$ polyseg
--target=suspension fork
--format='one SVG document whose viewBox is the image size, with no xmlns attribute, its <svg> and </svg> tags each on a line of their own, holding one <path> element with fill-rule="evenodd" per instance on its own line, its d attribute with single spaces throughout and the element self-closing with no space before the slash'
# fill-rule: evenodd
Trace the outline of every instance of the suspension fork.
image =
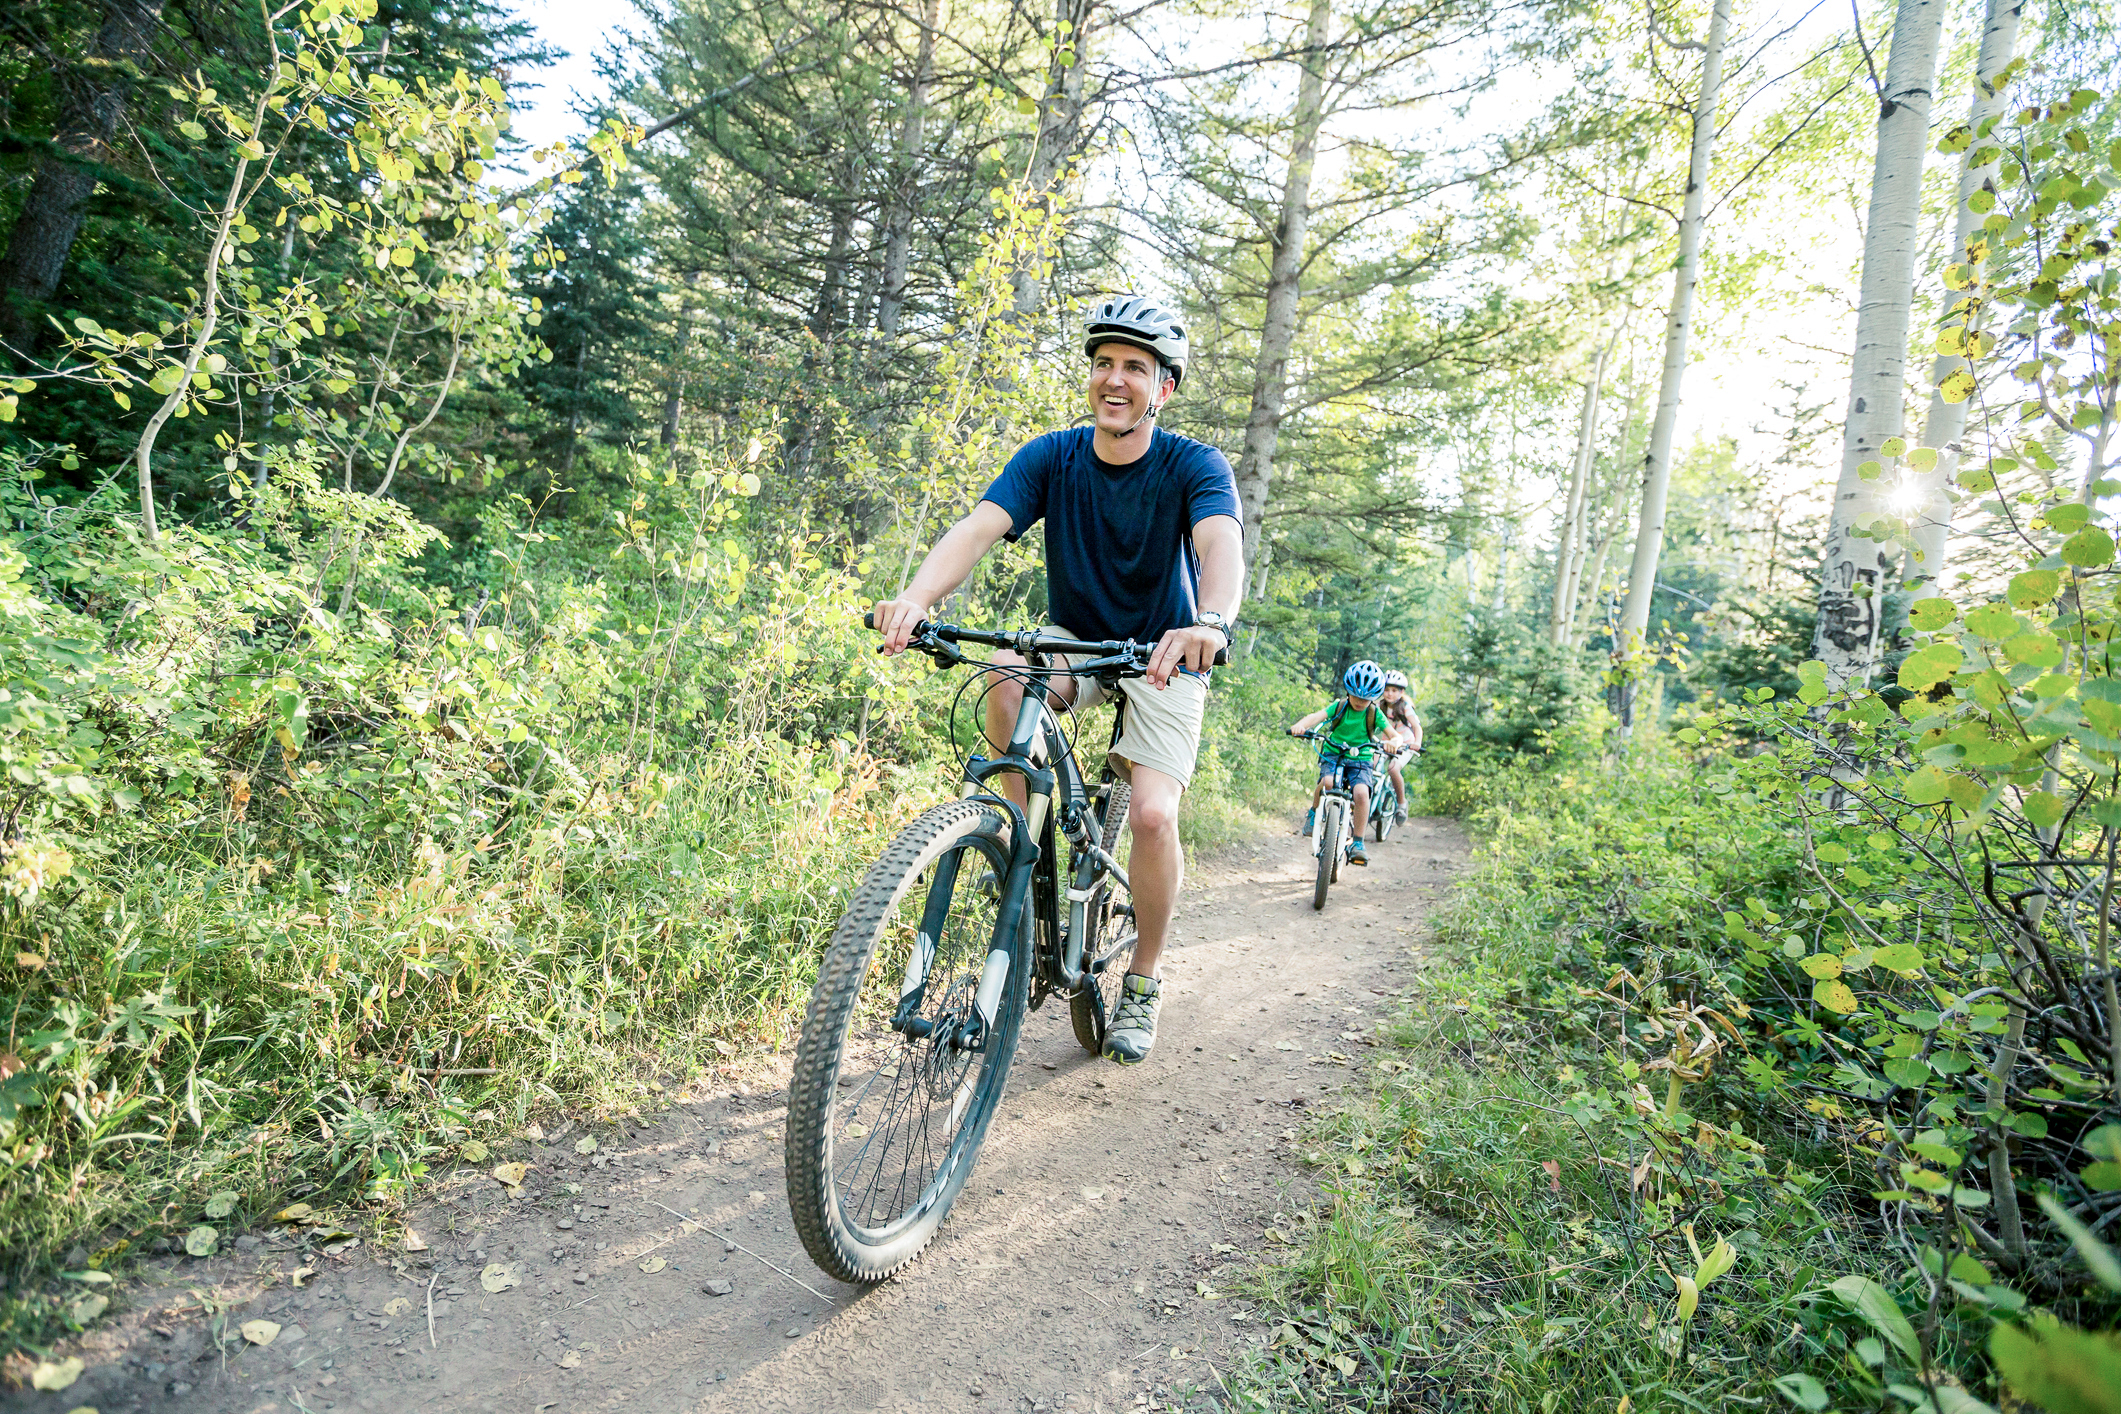
<svg viewBox="0 0 2121 1414">
<path fill-rule="evenodd" d="M 968 763 L 962 796 L 977 797 L 1008 813 L 1011 848 L 999 904 L 996 934 L 981 970 L 969 1027 L 952 1040 L 960 1050 L 979 1050 L 992 1030 L 1013 967 L 1024 950 L 1025 903 L 1042 850 L 1038 841 L 1049 816 L 1056 775 L 1045 764 L 1052 752 L 1044 683 L 1028 684 L 1009 745 L 1004 755 L 990 760 L 974 756 Z M 935 1022 L 917 1015 L 924 999 L 927 979 L 952 902 L 964 851 L 956 850 L 940 864 L 928 896 L 891 1028 L 920 1039 L 933 1033 Z M 1007 796 L 989 787 L 989 778 L 1004 773 L 1016 774 L 1026 781 L 1027 806 L 1021 810 Z"/>
</svg>

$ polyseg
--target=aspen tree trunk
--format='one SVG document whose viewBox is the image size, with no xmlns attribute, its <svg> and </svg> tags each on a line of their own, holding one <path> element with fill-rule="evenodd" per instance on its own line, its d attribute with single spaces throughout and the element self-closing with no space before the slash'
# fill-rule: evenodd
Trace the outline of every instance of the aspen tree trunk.
<svg viewBox="0 0 2121 1414">
<path fill-rule="evenodd" d="M 1731 0 L 1716 0 L 1703 53 L 1703 68 L 1694 112 L 1688 183 L 1679 233 L 1680 240 L 1658 405 L 1643 464 L 1642 501 L 1627 594 L 1613 655 L 1620 668 L 1619 733 L 1624 740 L 1631 730 L 1638 667 L 1635 662 L 1645 647 L 1650 606 L 1660 557 L 1673 444 L 1690 332 L 1693 300 L 1698 280 L 1708 181 L 1724 49 L 1730 21 Z"/>
<path fill-rule="evenodd" d="M 915 201 L 920 173 L 920 160 L 929 90 L 935 74 L 935 39 L 940 24 L 941 0 L 924 0 L 914 77 L 908 91 L 899 144 L 899 166 L 884 223 L 885 244 L 876 329 L 887 340 L 898 333 L 907 289 Z"/>
<path fill-rule="evenodd" d="M 1296 330 L 1301 290 L 1302 261 L 1310 214 L 1309 195 L 1318 142 L 1325 115 L 1325 47 L 1331 16 L 1331 0 L 1311 0 L 1305 35 L 1305 53 L 1291 125 L 1291 146 L 1280 211 L 1272 243 L 1262 328 L 1255 364 L 1251 399 L 1236 476 L 1242 506 L 1243 546 L 1247 566 L 1257 566 L 1261 558 L 1261 531 L 1271 489 L 1274 458 L 1287 387 L 1287 363 Z"/>
<path fill-rule="evenodd" d="M 1054 23 L 1057 52 L 1048 69 L 1047 85 L 1039 105 L 1039 123 L 1036 145 L 1026 172 L 1026 180 L 1034 193 L 1050 193 L 1077 154 L 1083 141 L 1082 120 L 1087 103 L 1086 75 L 1092 17 L 1103 0 L 1054 0 Z M 1013 314 L 1019 323 L 1027 323 L 1043 305 L 1048 272 L 1025 267 L 1013 272 Z M 1072 52 L 1073 63 L 1062 65 L 1059 50 Z M 1067 33 L 1060 33 L 1062 25 L 1070 26 Z"/>
<path fill-rule="evenodd" d="M 1945 0 L 1900 0 L 1880 109 L 1843 459 L 1823 561 L 1813 654 L 1825 664 L 1828 689 L 1865 682 L 1876 661 L 1882 600 L 1892 583 L 1893 561 L 1881 543 L 1857 534 L 1878 512 L 1872 486 L 1884 489 L 1885 481 L 1865 482 L 1858 467 L 1881 456 L 1880 445 L 1904 431 L 1907 348 L 1920 213 L 1920 192 Z"/>
<path fill-rule="evenodd" d="M 1577 445 L 1560 544 L 1557 549 L 1556 582 L 1549 626 L 1550 638 L 1557 646 L 1569 643 L 1578 582 L 1587 541 L 1584 521 L 1589 505 L 1589 477 L 1595 457 L 1595 440 L 1605 367 L 1623 331 L 1619 327 L 1598 353 L 1586 384 Z"/>
<path fill-rule="evenodd" d="M 1969 404 L 1946 402 L 1933 387 L 1966 361 L 1956 356 L 1939 356 L 1932 367 L 1932 390 L 1920 444 L 1938 450 L 1938 462 L 1929 472 L 1909 478 L 1916 501 L 1906 579 L 1922 584 L 1934 583 L 1944 570 L 1953 506 L 1945 492 L 1958 468 Z M 1961 170 L 1953 242 L 1947 259 L 1963 260 L 1968 243 L 1981 228 L 1982 219 L 1967 204 L 1976 191 L 1993 187 L 1998 164 L 1973 165 L 1974 154 L 1982 148 L 1983 124 L 2002 111 L 2003 101 L 1994 81 L 2013 56 L 2024 0 L 1989 0 L 1968 123 L 1975 135 Z M 1957 295 L 1946 291 L 1940 308 L 1948 310 Z"/>
</svg>

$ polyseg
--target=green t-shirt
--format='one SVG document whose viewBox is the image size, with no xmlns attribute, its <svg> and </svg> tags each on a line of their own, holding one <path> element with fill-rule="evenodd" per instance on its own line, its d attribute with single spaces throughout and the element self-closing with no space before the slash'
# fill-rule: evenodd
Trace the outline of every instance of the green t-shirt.
<svg viewBox="0 0 2121 1414">
<path fill-rule="evenodd" d="M 1385 730 L 1386 722 L 1382 712 L 1375 707 L 1362 711 L 1355 710 L 1347 698 L 1341 698 L 1331 707 L 1322 726 L 1325 738 L 1324 747 L 1342 754 L 1366 759 L 1372 755 Z"/>
</svg>

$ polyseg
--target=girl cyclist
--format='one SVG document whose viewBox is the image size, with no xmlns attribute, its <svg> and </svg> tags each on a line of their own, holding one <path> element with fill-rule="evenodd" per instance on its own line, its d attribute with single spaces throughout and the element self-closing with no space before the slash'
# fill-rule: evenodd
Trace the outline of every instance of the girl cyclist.
<svg viewBox="0 0 2121 1414">
<path fill-rule="evenodd" d="M 1410 695 L 1407 675 L 1398 669 L 1386 672 L 1380 705 L 1386 719 L 1396 731 L 1397 739 L 1388 745 L 1389 754 L 1385 764 L 1396 792 L 1396 823 L 1405 824 L 1408 818 L 1407 805 L 1408 793 L 1403 774 L 1403 764 L 1409 754 L 1419 754 L 1423 747 L 1423 727 Z"/>
</svg>

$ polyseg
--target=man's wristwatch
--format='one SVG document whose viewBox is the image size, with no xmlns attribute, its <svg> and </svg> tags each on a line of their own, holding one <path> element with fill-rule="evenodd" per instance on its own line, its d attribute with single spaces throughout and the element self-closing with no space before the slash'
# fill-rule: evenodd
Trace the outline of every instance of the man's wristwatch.
<svg viewBox="0 0 2121 1414">
<path fill-rule="evenodd" d="M 1201 611 L 1196 614 L 1195 626 L 1214 628 L 1222 632 L 1225 636 L 1226 646 L 1234 642 L 1234 629 L 1228 618 L 1223 614 L 1213 611 Z"/>
</svg>

